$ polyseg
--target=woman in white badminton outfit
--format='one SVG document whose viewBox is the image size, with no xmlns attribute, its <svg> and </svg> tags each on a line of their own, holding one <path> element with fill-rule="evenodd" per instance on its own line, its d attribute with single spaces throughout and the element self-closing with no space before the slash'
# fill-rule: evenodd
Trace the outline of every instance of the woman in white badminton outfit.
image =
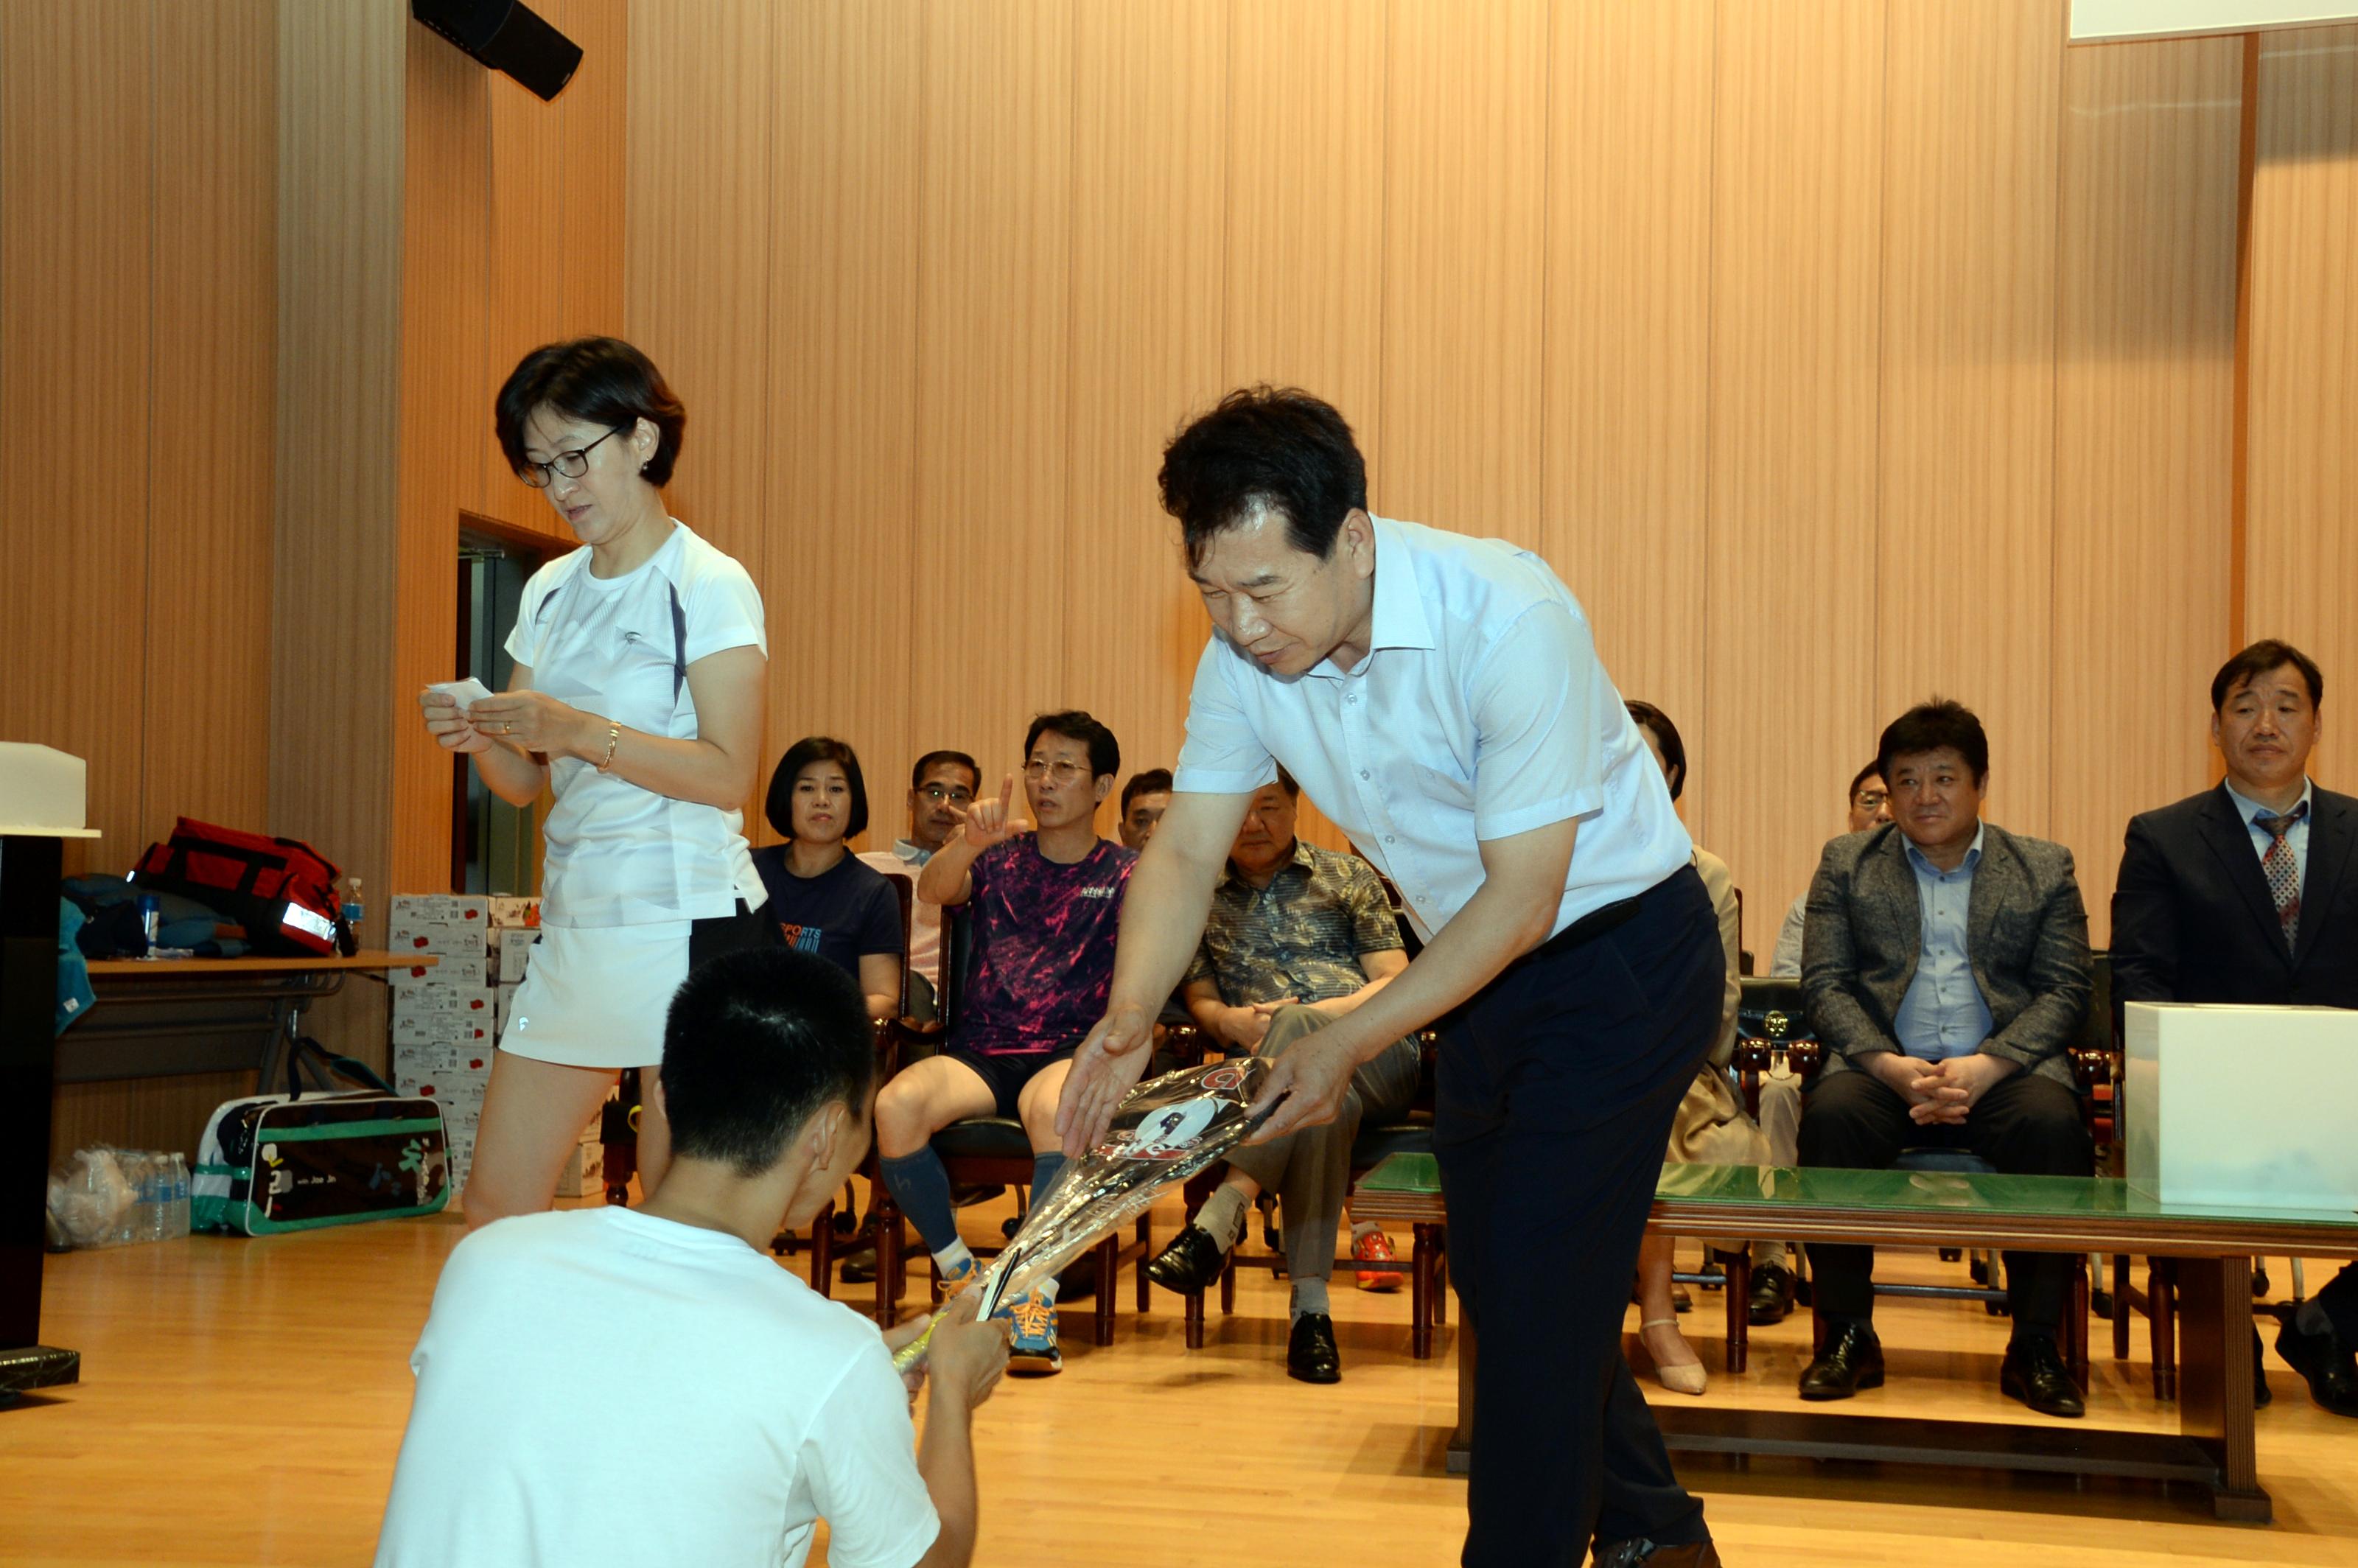
<svg viewBox="0 0 2358 1568">
<path fill-rule="evenodd" d="M 553 787 L 557 802 L 546 823 L 541 935 L 501 1034 L 464 1204 L 469 1226 L 549 1206 L 565 1159 L 622 1068 L 659 1065 L 667 1004 L 692 965 L 725 951 L 777 939 L 743 834 L 740 804 L 752 794 L 758 769 L 766 643 L 761 599 L 744 568 L 667 515 L 662 501 L 685 422 L 680 406 L 644 354 L 615 339 L 588 339 L 534 350 L 502 387 L 495 423 L 504 452 L 525 481 L 543 489 L 584 546 L 541 568 L 527 583 L 506 648 L 516 666 L 508 690 L 461 710 L 438 693 L 420 697 L 427 728 L 445 748 L 471 755 L 488 788 L 519 805 Z M 637 1155 L 643 1187 L 652 1193 L 668 1164 L 669 1141 L 657 1100 L 644 1098 Z"/>
</svg>

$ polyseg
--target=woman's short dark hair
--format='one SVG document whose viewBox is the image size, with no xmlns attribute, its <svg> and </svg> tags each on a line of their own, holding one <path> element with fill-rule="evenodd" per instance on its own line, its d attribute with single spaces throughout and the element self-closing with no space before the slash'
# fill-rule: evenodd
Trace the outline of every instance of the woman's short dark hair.
<svg viewBox="0 0 2358 1568">
<path fill-rule="evenodd" d="M 856 1123 L 864 1120 L 873 1083 L 875 1041 L 863 997 L 849 973 L 827 958 L 778 946 L 757 946 L 712 958 L 691 972 L 669 1003 L 660 1070 L 675 1156 L 724 1162 L 739 1176 L 752 1178 L 774 1166 L 796 1133 L 826 1105 L 838 1100 L 849 1107 Z"/>
<path fill-rule="evenodd" d="M 1134 774 L 1125 784 L 1120 795 L 1120 806 L 1122 815 L 1126 816 L 1133 801 L 1141 795 L 1159 793 L 1169 794 L 1173 788 L 1173 775 L 1168 769 L 1153 768 Z"/>
<path fill-rule="evenodd" d="M 1958 750 L 1978 787 L 1985 779 L 1988 763 L 1988 743 L 1980 719 L 1961 703 L 1935 695 L 1925 702 L 1911 708 L 1885 729 L 1880 738 L 1875 770 L 1889 784 L 1894 760 L 1901 755 L 1919 754 L 1947 748 Z"/>
<path fill-rule="evenodd" d="M 2210 689 L 2214 714 L 2223 711 L 2226 698 L 2245 683 L 2290 663 L 2302 676 L 2314 708 L 2321 706 L 2323 682 L 2320 668 L 2306 654 L 2288 643 L 2272 638 L 2253 643 L 2226 662 L 2215 675 Z"/>
<path fill-rule="evenodd" d="M 1193 421 L 1167 446 L 1159 477 L 1163 507 L 1180 522 L 1189 560 L 1199 564 L 1215 535 L 1265 511 L 1284 517 L 1292 546 L 1323 559 L 1329 556 L 1347 514 L 1367 505 L 1366 467 L 1348 424 L 1333 406 L 1303 390 L 1261 384 L 1230 391 L 1215 408 Z"/>
<path fill-rule="evenodd" d="M 830 737 L 813 736 L 801 739 L 787 750 L 773 771 L 765 799 L 765 816 L 772 827 L 787 839 L 794 838 L 791 806 L 795 784 L 803 771 L 817 762 L 832 761 L 841 766 L 848 783 L 852 806 L 844 838 L 856 838 L 866 830 L 870 813 L 863 775 L 856 753 L 848 743 Z"/>
<path fill-rule="evenodd" d="M 495 430 L 505 460 L 520 477 L 526 470 L 525 426 L 535 410 L 546 406 L 568 417 L 627 433 L 644 417 L 659 432 L 655 452 L 641 466 L 641 475 L 658 489 L 669 483 L 687 422 L 684 407 L 648 357 L 631 343 L 611 337 L 591 337 L 543 345 L 525 354 L 500 389 L 495 404 Z"/>
<path fill-rule="evenodd" d="M 936 750 L 922 755 L 912 767 L 910 786 L 912 790 L 922 788 L 927 774 L 940 766 L 957 766 L 964 769 L 969 775 L 971 791 L 980 791 L 981 778 L 979 764 L 973 757 L 962 752 L 954 750 Z"/>
<path fill-rule="evenodd" d="M 1112 730 L 1083 710 L 1068 710 L 1038 715 L 1031 723 L 1024 741 L 1023 755 L 1027 762 L 1040 735 L 1048 731 L 1086 745 L 1088 752 L 1093 777 L 1104 777 L 1120 772 L 1120 748 Z"/>
<path fill-rule="evenodd" d="M 1688 763 L 1682 740 L 1675 726 L 1659 708 L 1649 702 L 1628 698 L 1625 705 L 1632 719 L 1639 725 L 1652 733 L 1660 749 L 1671 800 L 1675 803 L 1682 795 L 1688 771 Z"/>
</svg>

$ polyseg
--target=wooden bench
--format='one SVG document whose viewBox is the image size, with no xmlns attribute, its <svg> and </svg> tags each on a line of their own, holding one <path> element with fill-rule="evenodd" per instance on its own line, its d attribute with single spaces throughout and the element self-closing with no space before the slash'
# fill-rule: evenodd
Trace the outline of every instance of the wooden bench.
<svg viewBox="0 0 2358 1568">
<path fill-rule="evenodd" d="M 1761 1411 L 1685 1405 L 1655 1409 L 1666 1444 L 1674 1451 L 1947 1465 L 2184 1482 L 2208 1488 L 2218 1518 L 2267 1522 L 2273 1504 L 2255 1475 L 2249 1259 L 2255 1254 L 2358 1258 L 2358 1213 L 2165 1205 L 2115 1179 L 1725 1166 L 1665 1166 L 1648 1229 L 1673 1234 L 1778 1234 L 1806 1242 L 1977 1247 L 2071 1253 L 2131 1253 L 2178 1260 L 2181 1359 L 2178 1434 L 2136 1433 L 2077 1422 L 1928 1421 L 1816 1408 Z M 1436 1161 L 1406 1154 L 1386 1162 L 1359 1184 L 1359 1213 L 1424 1226 L 1446 1227 Z M 1463 1474 L 1472 1460 L 1474 1325 L 1460 1319 L 1457 1424 L 1449 1444 L 1449 1469 Z"/>
</svg>

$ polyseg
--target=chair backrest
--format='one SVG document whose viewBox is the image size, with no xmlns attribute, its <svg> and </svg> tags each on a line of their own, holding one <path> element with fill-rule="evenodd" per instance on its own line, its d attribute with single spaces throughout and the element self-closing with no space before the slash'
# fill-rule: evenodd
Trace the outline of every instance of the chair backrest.
<svg viewBox="0 0 2358 1568">
<path fill-rule="evenodd" d="M 941 979 L 936 1010 L 943 1033 L 948 1033 L 962 1015 L 966 990 L 970 979 L 976 945 L 970 904 L 944 907 L 942 917 L 941 953 Z"/>
<path fill-rule="evenodd" d="M 913 967 L 908 960 L 914 943 L 914 879 L 905 871 L 892 871 L 881 872 L 894 891 L 898 903 L 903 938 L 902 975 L 898 1016 L 912 1017 L 912 985 Z"/>
</svg>

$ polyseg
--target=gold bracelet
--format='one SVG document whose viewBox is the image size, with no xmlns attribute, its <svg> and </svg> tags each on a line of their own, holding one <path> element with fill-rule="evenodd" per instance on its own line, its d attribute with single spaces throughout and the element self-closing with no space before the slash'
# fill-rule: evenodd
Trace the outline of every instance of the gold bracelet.
<svg viewBox="0 0 2358 1568">
<path fill-rule="evenodd" d="M 619 722 L 609 720 L 608 744 L 604 759 L 595 771 L 602 774 L 609 773 L 612 765 L 622 728 Z"/>
</svg>

